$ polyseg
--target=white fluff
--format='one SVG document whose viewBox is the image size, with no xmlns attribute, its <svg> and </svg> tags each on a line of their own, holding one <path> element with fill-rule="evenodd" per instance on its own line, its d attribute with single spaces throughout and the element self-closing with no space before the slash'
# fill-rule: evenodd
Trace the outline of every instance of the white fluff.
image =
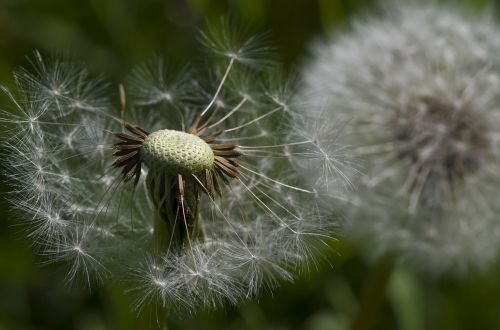
<svg viewBox="0 0 500 330">
<path fill-rule="evenodd" d="M 428 1 L 382 2 L 383 15 L 356 20 L 350 31 L 330 37 L 312 47 L 312 58 L 303 66 L 302 87 L 297 99 L 312 108 L 325 107 L 320 114 L 310 111 L 306 114 L 321 118 L 325 122 L 333 122 L 337 117 L 349 118 L 345 129 L 346 141 L 355 147 L 365 175 L 355 183 L 357 189 L 348 197 L 346 210 L 349 221 L 346 232 L 369 243 L 376 255 L 389 253 L 398 255 L 400 259 L 431 273 L 449 272 L 459 274 L 471 269 L 483 269 L 496 260 L 500 239 L 499 167 L 500 89 L 500 29 L 488 14 L 466 13 L 459 7 L 441 6 Z M 485 141 L 487 146 L 470 137 L 471 132 Z M 453 112 L 443 112 L 449 106 Z"/>
<path fill-rule="evenodd" d="M 264 289 L 271 289 L 283 280 L 291 280 L 293 271 L 310 261 L 317 244 L 331 238 L 335 220 L 313 211 L 317 194 L 301 180 L 294 167 L 317 158 L 316 145 L 295 132 L 295 116 L 289 102 L 289 89 L 273 83 L 275 72 L 267 61 L 258 61 L 264 48 L 252 38 L 238 46 L 228 44 L 231 38 L 215 39 L 208 33 L 204 38 L 210 53 L 218 56 L 216 63 L 224 63 L 223 68 L 212 63 L 211 79 L 199 80 L 184 69 L 172 74 L 162 60 L 156 59 L 134 70 L 126 82 L 127 106 L 123 112 L 111 105 L 119 96 L 104 81 L 90 76 L 84 66 L 66 60 L 44 58 L 35 51 L 32 69 L 15 73 L 17 87 L 14 92 L 4 89 L 15 107 L 9 112 L 3 111 L 0 121 L 7 130 L 6 149 L 7 172 L 13 191 L 10 198 L 14 207 L 21 211 L 28 224 L 28 234 L 47 261 L 68 262 L 68 282 L 82 276 L 87 283 L 96 279 L 105 284 L 116 281 L 132 281 L 139 309 L 152 300 L 171 310 L 195 310 L 199 307 L 215 307 L 224 302 L 234 303 L 254 297 Z M 240 158 L 240 180 L 232 180 L 222 197 L 212 200 L 203 195 L 200 207 L 206 240 L 195 241 L 181 251 L 165 251 L 159 259 L 153 244 L 154 205 L 149 196 L 145 181 L 146 168 L 135 190 L 131 183 L 123 183 L 118 171 L 111 168 L 113 137 L 111 132 L 120 131 L 122 120 L 136 124 L 152 132 L 161 129 L 181 129 L 181 121 L 189 125 L 196 115 L 218 108 L 214 120 L 226 132 L 221 140 L 239 144 L 243 154 Z M 309 154 L 292 151 L 295 145 L 307 145 Z"/>
</svg>

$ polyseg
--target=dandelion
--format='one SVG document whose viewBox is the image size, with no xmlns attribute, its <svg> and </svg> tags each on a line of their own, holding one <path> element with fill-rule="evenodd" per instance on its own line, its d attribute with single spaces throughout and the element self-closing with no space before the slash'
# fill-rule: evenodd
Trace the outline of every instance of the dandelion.
<svg viewBox="0 0 500 330">
<path fill-rule="evenodd" d="M 322 105 L 327 109 L 321 116 L 326 121 L 339 115 L 351 118 L 345 129 L 350 144 L 354 145 L 357 156 L 363 159 L 365 175 L 356 182 L 357 190 L 348 197 L 347 217 L 351 220 L 346 230 L 351 235 L 371 242 L 376 255 L 393 254 L 416 267 L 435 274 L 446 272 L 461 274 L 471 269 L 484 269 L 496 259 L 500 240 L 500 230 L 498 194 L 499 182 L 500 72 L 500 36 L 498 27 L 487 13 L 465 14 L 462 9 L 424 2 L 391 3 L 386 3 L 383 18 L 368 18 L 356 21 L 350 33 L 333 37 L 313 48 L 314 56 L 304 70 L 302 89 L 297 99 L 304 100 L 314 109 Z"/>
<path fill-rule="evenodd" d="M 294 270 L 305 267 L 318 256 L 317 249 L 332 237 L 335 219 L 325 217 L 315 201 L 321 193 L 304 183 L 297 171 L 324 156 L 316 151 L 318 142 L 305 138 L 290 100 L 290 88 L 275 84 L 276 71 L 264 55 L 266 50 L 256 38 L 241 42 L 211 32 L 203 35 L 204 42 L 215 59 L 208 79 L 196 79 L 191 68 L 176 70 L 157 58 L 135 69 L 116 93 L 104 79 L 92 77 L 82 65 L 71 61 L 45 58 L 35 51 L 31 70 L 21 69 L 15 75 L 16 91 L 3 88 L 14 106 L 13 111 L 2 113 L 1 120 L 6 129 L 5 155 L 8 177 L 13 190 L 9 200 L 28 222 L 28 235 L 37 249 L 50 262 L 64 262 L 69 265 L 68 282 L 80 278 L 90 283 L 130 282 L 139 310 L 149 303 L 158 303 L 171 310 L 187 310 L 193 312 L 198 308 L 214 308 L 226 302 L 235 304 L 292 279 Z M 334 161 L 334 155 L 329 154 L 324 163 Z"/>
</svg>

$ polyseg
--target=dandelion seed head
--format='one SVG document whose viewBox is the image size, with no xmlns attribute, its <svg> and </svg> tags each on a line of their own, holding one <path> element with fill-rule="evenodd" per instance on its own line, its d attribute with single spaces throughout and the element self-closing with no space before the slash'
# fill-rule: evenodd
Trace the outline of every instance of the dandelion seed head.
<svg viewBox="0 0 500 330">
<path fill-rule="evenodd" d="M 396 254 L 399 258 L 424 271 L 435 274 L 464 274 L 469 270 L 485 268 L 495 260 L 500 242 L 498 234 L 498 204 L 495 198 L 498 187 L 498 141 L 495 131 L 500 124 L 499 62 L 500 40 L 497 26 L 488 13 L 466 13 L 462 8 L 417 1 L 401 3 L 391 2 L 382 3 L 383 17 L 368 17 L 353 23 L 351 31 L 343 35 L 336 35 L 316 44 L 313 49 L 314 56 L 305 67 L 299 99 L 315 108 L 324 107 L 322 112 L 311 111 L 305 115 L 324 118 L 324 122 L 346 117 L 344 143 L 351 145 L 362 164 L 364 174 L 353 183 L 358 189 L 348 191 L 342 198 L 346 201 L 347 233 L 370 243 L 370 250 L 376 254 Z M 326 156 L 319 156 L 324 149 L 334 147 L 322 142 L 322 130 L 306 128 L 307 136 L 318 143 L 318 163 L 331 163 Z"/>
<path fill-rule="evenodd" d="M 170 65 L 157 58 L 137 67 L 119 88 L 89 74 L 83 65 L 67 59 L 47 58 L 35 51 L 31 69 L 23 69 L 15 74 L 17 86 L 14 93 L 2 88 L 12 102 L 13 110 L 0 112 L 0 124 L 8 127 L 5 146 L 12 205 L 23 214 L 30 238 L 39 253 L 49 262 L 59 262 L 67 265 L 69 283 L 81 279 L 90 286 L 121 282 L 130 283 L 138 311 L 150 303 L 158 303 L 167 310 L 195 312 L 201 308 L 215 308 L 226 303 L 235 304 L 278 286 L 281 281 L 291 281 L 299 263 L 306 263 L 322 254 L 313 247 L 331 239 L 331 228 L 323 216 L 315 212 L 307 213 L 317 196 L 304 176 L 300 175 L 301 160 L 308 162 L 318 153 L 317 145 L 304 138 L 291 98 L 291 88 L 260 81 L 275 74 L 257 37 L 235 43 L 232 35 L 222 36 L 211 31 L 202 37 L 210 52 L 219 58 L 205 77 L 194 76 L 192 70 Z"/>
</svg>

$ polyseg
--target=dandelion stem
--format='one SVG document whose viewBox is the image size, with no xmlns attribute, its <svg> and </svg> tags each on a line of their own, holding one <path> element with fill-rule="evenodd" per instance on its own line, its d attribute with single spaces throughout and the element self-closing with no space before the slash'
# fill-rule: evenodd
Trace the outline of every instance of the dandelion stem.
<svg viewBox="0 0 500 330">
<path fill-rule="evenodd" d="M 381 314 L 380 310 L 383 306 L 387 289 L 387 285 L 391 276 L 394 266 L 394 258 L 391 256 L 386 256 L 378 261 L 369 277 L 366 281 L 362 293 L 360 305 L 357 313 L 352 324 L 351 330 L 356 330 L 375 329 L 378 322 Z"/>
</svg>

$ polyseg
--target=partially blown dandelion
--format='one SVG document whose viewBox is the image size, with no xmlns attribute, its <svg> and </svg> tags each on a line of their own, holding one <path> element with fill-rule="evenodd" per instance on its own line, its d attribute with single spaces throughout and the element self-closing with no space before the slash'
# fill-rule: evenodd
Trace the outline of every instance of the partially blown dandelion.
<svg viewBox="0 0 500 330">
<path fill-rule="evenodd" d="M 47 60 L 35 53 L 32 72 L 23 69 L 15 74 L 17 93 L 4 89 L 16 107 L 13 115 L 4 111 L 2 120 L 11 134 L 6 143 L 8 176 L 15 190 L 11 199 L 16 208 L 29 214 L 30 236 L 49 261 L 67 261 L 70 265 L 69 279 L 82 275 L 88 282 L 96 278 L 103 281 L 122 280 L 134 282 L 138 309 L 150 301 L 158 301 L 171 309 L 179 308 L 214 307 L 225 301 L 236 303 L 242 299 L 254 297 L 263 288 L 272 288 L 281 280 L 291 280 L 293 269 L 310 261 L 318 244 L 331 237 L 334 221 L 324 218 L 315 204 L 316 193 L 313 187 L 303 187 L 294 169 L 303 160 L 305 164 L 323 157 L 325 162 L 333 162 L 333 155 L 316 152 L 317 140 L 291 140 L 291 136 L 304 136 L 296 132 L 287 88 L 271 88 L 274 72 L 267 62 L 258 61 L 264 50 L 252 40 L 236 45 L 227 43 L 230 38 L 218 40 L 211 34 L 203 38 L 211 51 L 225 59 L 225 68 L 215 67 L 213 79 L 208 81 L 194 80 L 186 68 L 176 75 L 169 72 L 161 60 L 152 61 L 134 70 L 120 91 L 121 109 L 113 108 L 108 86 L 100 80 L 91 78 L 83 66 L 65 61 Z"/>
<path fill-rule="evenodd" d="M 499 166 L 500 88 L 500 32 L 489 15 L 466 15 L 456 8 L 442 8 L 430 2 L 388 3 L 386 16 L 357 22 L 350 34 L 336 37 L 314 48 L 315 58 L 305 67 L 303 87 L 299 100 L 308 100 L 312 107 L 323 105 L 330 111 L 323 113 L 326 118 L 341 115 L 351 118 L 346 132 L 364 160 L 366 175 L 359 183 L 357 191 L 349 197 L 350 233 L 374 242 L 378 253 L 394 253 L 418 267 L 437 273 L 448 271 L 460 272 L 470 268 L 483 268 L 495 260 L 500 242 Z"/>
</svg>

